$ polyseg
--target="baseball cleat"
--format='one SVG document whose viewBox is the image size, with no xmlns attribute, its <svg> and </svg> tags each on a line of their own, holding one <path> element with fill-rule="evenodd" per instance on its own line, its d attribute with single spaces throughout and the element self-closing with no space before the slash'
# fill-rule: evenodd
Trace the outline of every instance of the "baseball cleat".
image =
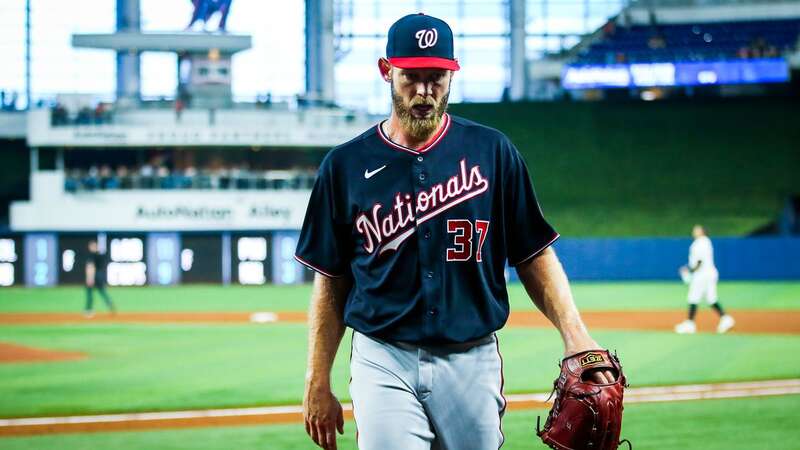
<svg viewBox="0 0 800 450">
<path fill-rule="evenodd" d="M 696 331 L 696 325 L 694 321 L 690 320 L 685 320 L 675 326 L 675 332 L 679 334 L 694 334 Z"/>
<path fill-rule="evenodd" d="M 717 328 L 717 332 L 721 334 L 725 333 L 729 330 L 735 325 L 735 321 L 732 316 L 726 314 L 721 317 Z"/>
</svg>

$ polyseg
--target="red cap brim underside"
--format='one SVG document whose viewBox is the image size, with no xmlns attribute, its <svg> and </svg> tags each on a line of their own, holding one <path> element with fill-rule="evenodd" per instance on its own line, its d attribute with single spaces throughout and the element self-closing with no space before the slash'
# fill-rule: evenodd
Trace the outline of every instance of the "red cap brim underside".
<svg viewBox="0 0 800 450">
<path fill-rule="evenodd" d="M 396 67 L 406 69 L 443 69 L 457 71 L 461 68 L 460 67 L 457 60 L 435 57 L 393 57 L 388 59 L 391 64 Z"/>
</svg>

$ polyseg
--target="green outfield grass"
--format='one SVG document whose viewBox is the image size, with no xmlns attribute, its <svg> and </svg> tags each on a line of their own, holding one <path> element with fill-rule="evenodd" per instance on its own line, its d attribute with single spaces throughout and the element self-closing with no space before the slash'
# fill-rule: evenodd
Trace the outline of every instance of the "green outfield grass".
<svg viewBox="0 0 800 450">
<path fill-rule="evenodd" d="M 298 404 L 302 397 L 306 352 L 306 327 L 302 324 L 147 324 L 87 322 L 73 325 L 0 325 L 0 341 L 56 350 L 79 351 L 89 355 L 85 360 L 44 363 L 0 364 L 0 417 L 10 417 L 169 410 L 286 404 Z M 782 335 L 699 334 L 685 337 L 666 332 L 595 330 L 592 335 L 603 345 L 619 351 L 632 386 L 638 386 L 791 378 L 800 378 L 800 359 L 790 357 L 800 348 L 800 336 Z M 637 449 L 723 449 L 800 448 L 797 423 L 800 396 L 627 406 L 624 434 L 633 439 Z M 284 425 L 43 436 L 0 439 L 0 449 L 184 449 L 270 448 L 275 450 L 313 448 L 300 425 Z M 122 311 L 305 311 L 311 288 L 307 285 L 286 287 L 185 286 L 170 288 L 113 288 L 111 292 Z M 560 338 L 554 329 L 507 328 L 499 333 L 505 367 L 506 393 L 548 391 L 557 372 L 556 363 L 562 352 Z M 678 283 L 574 283 L 573 290 L 582 310 L 626 310 L 685 309 L 685 286 Z M 720 294 L 728 309 L 800 310 L 800 282 L 727 283 L 721 284 Z M 0 312 L 78 312 L 82 309 L 83 289 L 76 287 L 46 289 L 11 289 L 0 291 Z M 544 449 L 531 434 L 537 412 L 510 412 L 503 425 L 509 437 L 504 449 Z M 349 338 L 347 334 L 334 367 L 334 391 L 347 401 Z M 513 310 L 534 309 L 519 285 L 509 287 Z M 352 422 L 340 448 L 355 448 Z"/>
<path fill-rule="evenodd" d="M 627 405 L 622 434 L 633 441 L 635 449 L 670 450 L 698 449 L 713 450 L 746 449 L 778 449 L 785 450 L 800 449 L 800 433 L 794 416 L 785 412 L 800 409 L 800 396 L 755 398 Z M 54 435 L 30 437 L 0 438 L 0 450 L 25 450 L 51 448 L 63 450 L 103 449 L 108 450 L 129 450 L 152 449 L 168 450 L 277 449 L 285 450 L 315 448 L 300 425 L 248 426 L 154 431 Z M 519 450 L 546 449 L 533 432 L 537 415 L 546 415 L 545 410 L 509 411 L 503 422 L 506 439 L 503 450 Z M 355 449 L 354 422 L 348 421 L 345 426 L 345 434 L 338 439 L 339 448 L 343 450 Z"/>
<path fill-rule="evenodd" d="M 301 403 L 303 389 L 306 351 L 306 328 L 299 324 L 241 325 L 182 325 L 91 324 L 67 326 L 0 326 L 0 340 L 42 348 L 87 352 L 90 358 L 79 361 L 0 365 L 0 416 L 7 417 L 206 408 Z M 785 378 L 800 376 L 800 359 L 785 357 L 795 353 L 800 346 L 800 336 L 715 334 L 684 336 L 663 332 L 597 331 L 592 334 L 602 344 L 620 352 L 631 384 L 637 386 Z M 556 364 L 562 352 L 560 339 L 554 329 L 508 328 L 498 333 L 505 364 L 506 392 L 548 391 L 557 372 Z M 335 364 L 333 378 L 335 392 L 343 399 L 347 398 L 349 339 L 348 333 Z"/>
<path fill-rule="evenodd" d="M 238 286 L 210 286 L 197 286 L 126 288 L 108 288 L 120 311 L 303 311 L 307 309 L 311 285 L 250 287 Z M 678 282 L 576 283 L 572 287 L 576 301 L 582 310 L 616 310 L 685 309 L 686 286 Z M 720 297 L 726 307 L 733 309 L 800 309 L 800 282 L 722 282 L 719 288 Z M 85 296 L 83 287 L 57 287 L 36 289 L 20 288 L 6 288 L 0 291 L 0 312 L 79 312 L 83 308 Z M 510 284 L 509 293 L 512 309 L 529 310 L 534 308 L 520 284 Z M 104 305 L 96 298 L 98 311 L 103 311 Z"/>
</svg>

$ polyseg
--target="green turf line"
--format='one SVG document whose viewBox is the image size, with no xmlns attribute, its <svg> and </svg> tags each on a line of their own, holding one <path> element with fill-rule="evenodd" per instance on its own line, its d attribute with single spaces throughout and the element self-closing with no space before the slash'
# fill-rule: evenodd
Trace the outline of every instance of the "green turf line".
<svg viewBox="0 0 800 450">
<path fill-rule="evenodd" d="M 800 404 L 800 396 L 788 396 L 741 399 L 710 400 L 668 403 L 636 404 L 626 406 L 622 434 L 633 441 L 635 449 L 680 450 L 688 449 L 727 450 L 779 449 L 784 450 L 800 449 L 800 431 L 796 426 Z M 49 448 L 64 450 L 77 450 L 101 448 L 105 450 L 133 450 L 146 449 L 177 450 L 267 449 L 271 450 L 310 449 L 314 446 L 305 433 L 301 424 L 286 425 L 222 427 L 153 431 L 50 435 L 30 437 L 0 438 L 0 450 L 27 450 Z M 547 414 L 542 410 L 508 412 L 502 424 L 506 438 L 503 450 L 516 450 L 547 449 L 534 434 L 536 416 Z M 345 426 L 345 434 L 337 439 L 341 450 L 355 449 L 354 422 L 348 421 Z"/>
<path fill-rule="evenodd" d="M 151 311 L 306 311 L 311 286 L 269 286 L 258 287 L 230 286 L 191 286 L 131 288 L 109 288 L 110 292 L 120 310 L 132 312 Z M 687 287 L 676 281 L 671 282 L 579 283 L 571 284 L 577 304 L 582 310 L 644 310 L 685 309 Z M 721 282 L 719 289 L 720 299 L 728 309 L 800 309 L 800 282 Z M 58 287 L 37 289 L 17 288 L 3 288 L 0 292 L 0 312 L 79 312 L 83 309 L 84 292 L 82 287 Z M 512 308 L 516 310 L 531 310 L 535 308 L 520 284 L 513 284 L 508 287 Z M 98 312 L 103 312 L 102 306 L 98 304 Z"/>
</svg>

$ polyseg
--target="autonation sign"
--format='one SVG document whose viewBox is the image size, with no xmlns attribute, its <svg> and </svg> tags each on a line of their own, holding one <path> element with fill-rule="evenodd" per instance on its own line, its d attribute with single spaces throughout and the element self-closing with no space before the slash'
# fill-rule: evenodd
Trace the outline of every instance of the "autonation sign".
<svg viewBox="0 0 800 450">
<path fill-rule="evenodd" d="M 775 83 L 789 82 L 789 64 L 784 58 L 730 61 L 706 62 L 668 63 L 589 65 L 566 65 L 562 72 L 562 85 L 567 89 L 644 87 L 665 86 L 682 86 L 728 84 Z"/>
</svg>

